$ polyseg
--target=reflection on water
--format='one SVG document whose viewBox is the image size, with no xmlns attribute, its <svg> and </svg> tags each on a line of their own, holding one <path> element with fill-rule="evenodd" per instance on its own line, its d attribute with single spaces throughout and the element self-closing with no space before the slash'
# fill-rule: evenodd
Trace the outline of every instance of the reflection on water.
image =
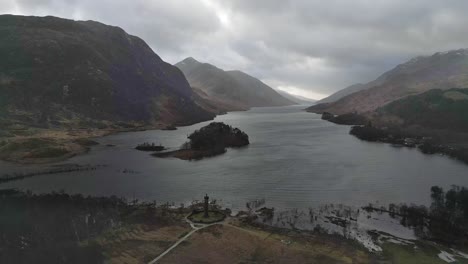
<svg viewBox="0 0 468 264">
<path fill-rule="evenodd" d="M 64 190 L 70 193 L 81 193 L 93 195 L 114 195 L 147 200 L 185 202 L 201 198 L 206 192 L 230 208 L 244 208 L 246 201 L 254 199 L 266 199 L 266 205 L 278 208 L 308 208 L 313 206 L 333 203 L 337 204 L 364 205 L 378 200 L 381 204 L 402 202 L 428 204 L 430 186 L 437 185 L 448 187 L 453 184 L 468 186 L 468 166 L 457 161 L 436 155 L 423 155 L 414 149 L 396 148 L 386 144 L 364 142 L 348 135 L 349 127 L 336 125 L 322 120 L 318 115 L 303 112 L 301 106 L 273 108 L 258 108 L 245 112 L 235 112 L 220 116 L 216 120 L 238 127 L 250 136 L 251 145 L 241 149 L 231 149 L 224 155 L 193 162 L 174 159 L 160 159 L 152 157 L 147 153 L 134 150 L 135 146 L 143 142 L 155 142 L 171 148 L 178 148 L 186 139 L 186 135 L 208 123 L 202 123 L 172 131 L 148 131 L 117 134 L 99 139 L 101 145 L 93 148 L 89 154 L 78 156 L 65 162 L 93 166 L 100 166 L 98 170 L 79 171 L 32 177 L 21 181 L 6 183 L 1 187 L 16 187 L 41 192 Z M 7 163 L 0 163 L 2 174 L 15 171 L 25 172 L 29 170 L 46 169 L 51 166 L 23 166 Z M 116 147 L 106 147 L 108 143 Z"/>
</svg>

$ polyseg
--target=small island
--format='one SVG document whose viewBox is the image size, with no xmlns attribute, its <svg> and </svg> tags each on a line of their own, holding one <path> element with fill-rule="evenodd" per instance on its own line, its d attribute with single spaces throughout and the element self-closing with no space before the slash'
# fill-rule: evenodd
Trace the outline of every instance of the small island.
<svg viewBox="0 0 468 264">
<path fill-rule="evenodd" d="M 219 155 L 225 153 L 227 147 L 242 147 L 250 144 L 248 135 L 239 129 L 223 123 L 221 122 L 213 122 L 208 125 L 194 132 L 188 136 L 189 141 L 184 143 L 179 150 L 161 153 L 156 153 L 152 155 L 154 156 L 163 158 L 168 157 L 174 157 L 185 160 L 198 160 L 207 157 Z"/>
<path fill-rule="evenodd" d="M 151 143 L 151 144 L 147 142 L 140 144 L 134 149 L 138 150 L 143 151 L 161 151 L 165 150 L 165 147 L 159 144 L 159 145 L 154 144 L 156 143 Z"/>
</svg>

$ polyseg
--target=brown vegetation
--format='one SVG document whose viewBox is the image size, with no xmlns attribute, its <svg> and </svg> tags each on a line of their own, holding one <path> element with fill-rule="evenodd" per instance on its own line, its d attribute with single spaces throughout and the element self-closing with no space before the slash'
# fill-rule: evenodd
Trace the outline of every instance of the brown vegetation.
<svg viewBox="0 0 468 264">
<path fill-rule="evenodd" d="M 369 254 L 362 249 L 343 239 L 335 240 L 329 236 L 315 235 L 291 234 L 289 235 L 266 232 L 258 229 L 246 226 L 239 227 L 230 225 L 214 225 L 195 233 L 185 242 L 168 255 L 161 259 L 161 263 L 275 263 L 369 263 L 370 259 Z"/>
</svg>

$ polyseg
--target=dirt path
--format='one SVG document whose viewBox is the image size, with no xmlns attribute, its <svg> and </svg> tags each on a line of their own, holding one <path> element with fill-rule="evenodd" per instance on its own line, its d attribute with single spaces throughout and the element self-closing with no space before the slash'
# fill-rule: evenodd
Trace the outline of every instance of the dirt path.
<svg viewBox="0 0 468 264">
<path fill-rule="evenodd" d="M 181 243 L 191 236 L 194 233 L 200 230 L 213 225 L 222 224 L 225 222 L 223 221 L 211 224 L 202 224 L 194 223 L 187 218 L 185 218 L 186 222 L 190 225 L 192 229 L 190 232 L 180 239 L 169 248 L 154 259 L 150 262 L 147 264 L 154 264 L 156 263 L 175 248 Z"/>
</svg>

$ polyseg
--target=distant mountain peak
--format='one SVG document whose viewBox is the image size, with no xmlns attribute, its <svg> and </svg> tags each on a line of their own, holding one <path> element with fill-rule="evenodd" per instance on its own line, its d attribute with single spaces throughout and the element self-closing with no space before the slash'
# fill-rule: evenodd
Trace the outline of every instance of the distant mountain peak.
<svg viewBox="0 0 468 264">
<path fill-rule="evenodd" d="M 468 49 L 458 49 L 456 50 L 450 50 L 442 52 L 437 52 L 432 55 L 434 58 L 434 56 L 438 56 L 451 55 L 468 55 Z"/>
<path fill-rule="evenodd" d="M 178 63 L 201 63 L 192 57 L 188 57 L 186 58 L 182 61 Z"/>
<path fill-rule="evenodd" d="M 241 110 L 245 110 L 251 107 L 272 106 L 282 106 L 295 104 L 294 102 L 282 96 L 270 87 L 256 78 L 238 70 L 233 70 L 225 71 L 211 64 L 199 62 L 192 58 L 187 58 L 175 65 L 183 72 L 192 87 L 194 87 L 199 96 L 213 102 L 223 110 L 228 111 Z"/>
<path fill-rule="evenodd" d="M 384 73 L 379 77 L 373 81 L 363 85 L 357 85 L 346 88 L 319 102 L 328 104 L 319 104 L 310 108 L 309 111 L 324 112 L 328 112 L 336 114 L 340 114 L 352 112 L 359 112 L 363 113 L 372 111 L 391 102 L 410 95 L 414 95 L 422 93 L 432 89 L 449 89 L 455 87 L 468 87 L 468 49 L 458 49 L 442 52 L 438 52 L 428 56 L 421 56 L 413 58 Z"/>
</svg>

